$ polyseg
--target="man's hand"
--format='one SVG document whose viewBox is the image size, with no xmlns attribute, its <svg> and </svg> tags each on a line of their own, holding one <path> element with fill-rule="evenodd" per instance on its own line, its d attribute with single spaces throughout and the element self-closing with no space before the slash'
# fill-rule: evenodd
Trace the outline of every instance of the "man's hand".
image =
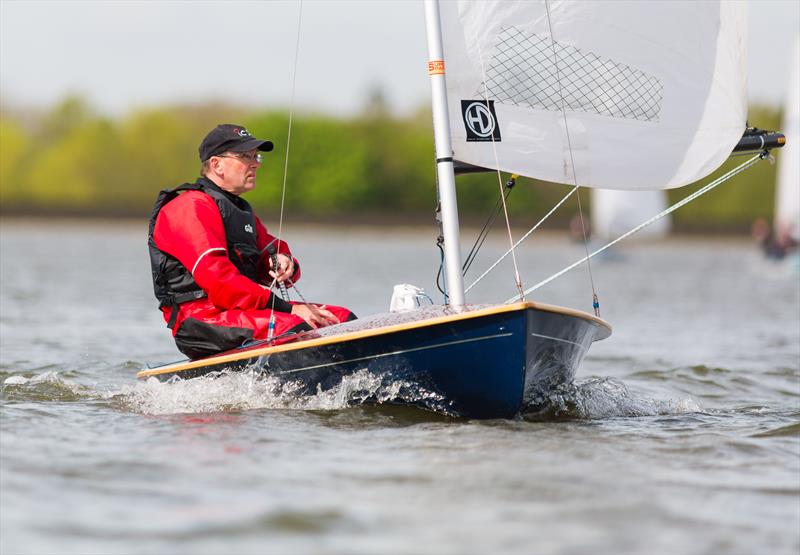
<svg viewBox="0 0 800 555">
<path fill-rule="evenodd" d="M 298 316 L 308 323 L 314 329 L 340 323 L 338 319 L 329 311 L 324 308 L 325 305 L 318 306 L 311 304 L 294 304 L 291 313 Z"/>
<path fill-rule="evenodd" d="M 270 268 L 269 275 L 281 283 L 291 278 L 294 272 L 294 261 L 289 257 L 283 254 L 277 254 L 278 266 L 277 271 L 274 267 L 272 256 L 269 259 L 269 264 Z"/>
</svg>

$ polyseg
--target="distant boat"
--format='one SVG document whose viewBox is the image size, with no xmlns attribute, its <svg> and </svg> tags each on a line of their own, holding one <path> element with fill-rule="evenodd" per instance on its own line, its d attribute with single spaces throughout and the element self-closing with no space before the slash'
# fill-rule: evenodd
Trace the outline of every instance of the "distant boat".
<svg viewBox="0 0 800 555">
<path fill-rule="evenodd" d="M 661 190 L 649 191 L 626 191 L 596 188 L 591 190 L 591 235 L 597 241 L 607 242 L 616 238 L 652 217 L 664 211 L 668 205 L 666 192 Z M 666 237 L 671 230 L 671 218 L 667 216 L 658 220 L 635 235 L 637 239 L 654 239 Z"/>
<path fill-rule="evenodd" d="M 786 136 L 787 143 L 778 156 L 778 160 L 774 223 L 773 224 L 775 238 L 778 243 L 784 246 L 786 250 L 796 252 L 800 237 L 800 35 L 795 40 L 794 50 L 789 71 L 789 79 L 784 106 L 782 128 Z"/>
<path fill-rule="evenodd" d="M 313 392 L 338 385 L 344 376 L 365 370 L 393 384 L 411 384 L 431 394 L 409 399 L 400 392 L 384 400 L 475 418 L 512 417 L 572 380 L 592 343 L 610 336 L 612 328 L 595 314 L 516 299 L 501 305 L 470 305 L 465 302 L 453 162 L 564 184 L 635 191 L 674 188 L 697 181 L 718 168 L 738 145 L 746 125 L 744 13 L 741 3 L 710 1 L 698 3 L 658 2 L 502 2 L 497 0 L 445 2 L 426 0 L 425 5 L 439 197 L 441 208 L 447 304 L 371 316 L 356 321 L 254 344 L 211 357 L 145 369 L 137 375 L 141 378 L 189 378 L 220 371 L 250 369 L 295 383 L 299 391 Z"/>
</svg>

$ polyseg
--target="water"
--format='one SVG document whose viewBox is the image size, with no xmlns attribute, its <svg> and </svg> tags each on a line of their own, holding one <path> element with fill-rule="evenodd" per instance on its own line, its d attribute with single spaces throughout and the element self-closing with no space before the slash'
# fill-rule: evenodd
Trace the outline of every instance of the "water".
<svg viewBox="0 0 800 555">
<path fill-rule="evenodd" d="M 0 553 L 27 553 L 797 553 L 800 548 L 800 294 L 797 276 L 763 261 L 747 242 L 720 240 L 632 244 L 591 268 L 603 315 L 615 328 L 611 338 L 593 346 L 574 384 L 553 395 L 547 410 L 506 421 L 467 421 L 407 408 L 350 406 L 361 395 L 392 395 L 367 375 L 357 375 L 336 390 L 302 398 L 282 385 L 240 374 L 173 385 L 135 381 L 134 373 L 146 364 L 180 359 L 153 305 L 143 226 L 5 221 L 0 227 L 0 384 Z M 431 233 L 385 230 L 298 229 L 286 233 L 303 265 L 302 293 L 306 298 L 347 305 L 362 315 L 386 310 L 394 283 L 411 282 L 432 291 L 438 256 Z M 583 256 L 583 247 L 547 236 L 521 249 L 521 273 L 529 286 Z M 587 310 L 591 305 L 591 285 L 584 267 L 536 292 L 535 300 Z M 505 264 L 474 290 L 473 302 L 501 301 L 515 292 L 509 265 Z M 501 239 L 487 244 L 473 274 L 478 275 L 505 247 Z"/>
</svg>

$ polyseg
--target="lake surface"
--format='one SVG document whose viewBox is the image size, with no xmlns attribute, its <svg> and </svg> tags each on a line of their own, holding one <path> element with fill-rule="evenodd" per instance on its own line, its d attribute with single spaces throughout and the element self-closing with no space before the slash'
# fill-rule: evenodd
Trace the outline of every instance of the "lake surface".
<svg viewBox="0 0 800 555">
<path fill-rule="evenodd" d="M 171 384 L 136 381 L 135 372 L 146 365 L 181 359 L 156 309 L 149 276 L 145 226 L 4 221 L 0 225 L 0 553 L 15 553 L 663 553 L 797 554 L 800 549 L 800 281 L 787 267 L 766 263 L 747 241 L 680 239 L 648 244 L 629 243 L 590 267 L 604 317 L 614 328 L 613 336 L 592 346 L 573 386 L 554 398 L 547 414 L 507 420 L 469 421 L 406 408 L 349 406 L 349 394 L 365 382 L 303 399 L 244 375 Z M 298 228 L 285 233 L 304 269 L 300 290 L 307 299 L 345 305 L 364 315 L 387 310 L 394 283 L 420 284 L 440 303 L 434 282 L 439 260 L 434 230 Z M 520 271 L 528 287 L 583 256 L 584 248 L 556 236 L 530 239 L 519 251 Z M 532 300 L 591 310 L 591 285 L 585 265 L 533 293 Z M 504 263 L 469 294 L 469 302 L 501 302 L 515 293 L 510 263 Z M 467 284 L 501 254 L 506 246 L 500 233 L 485 246 Z M 467 248 L 474 234 L 463 234 Z"/>
</svg>

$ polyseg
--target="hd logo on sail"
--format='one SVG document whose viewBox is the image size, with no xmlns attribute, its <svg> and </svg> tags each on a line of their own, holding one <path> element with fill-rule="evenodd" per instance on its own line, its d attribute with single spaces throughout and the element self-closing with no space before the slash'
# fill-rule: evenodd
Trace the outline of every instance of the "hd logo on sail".
<svg viewBox="0 0 800 555">
<path fill-rule="evenodd" d="M 493 100 L 461 100 L 462 114 L 466 132 L 466 139 L 469 142 L 480 141 L 495 141 L 499 142 L 501 138 Z"/>
</svg>

